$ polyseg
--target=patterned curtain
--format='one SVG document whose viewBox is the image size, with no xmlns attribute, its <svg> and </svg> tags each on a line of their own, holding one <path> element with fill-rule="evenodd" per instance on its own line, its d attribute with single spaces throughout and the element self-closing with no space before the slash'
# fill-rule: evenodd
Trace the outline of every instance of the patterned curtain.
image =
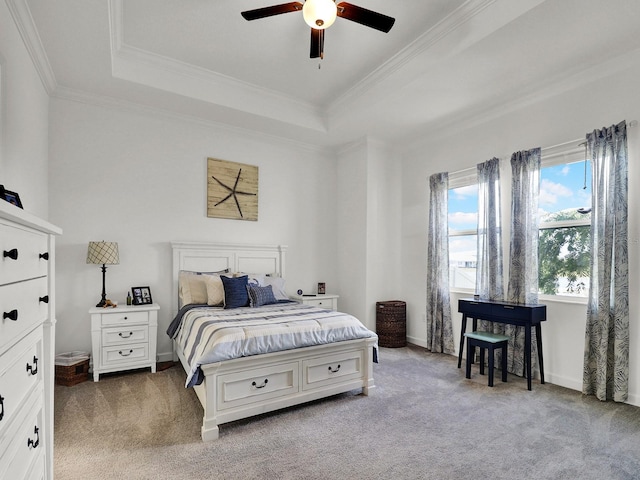
<svg viewBox="0 0 640 480">
<path fill-rule="evenodd" d="M 583 382 L 583 394 L 596 395 L 599 400 L 627 401 L 628 396 L 629 364 L 629 307 L 627 230 L 628 178 L 626 121 L 619 124 L 587 134 L 588 156 L 592 163 L 591 277 L 587 309 Z"/>
<path fill-rule="evenodd" d="M 518 303 L 538 303 L 538 203 L 540 176 L 541 148 L 513 153 L 511 158 L 512 176 L 512 198 L 509 277 L 507 297 L 507 301 Z M 504 333 L 510 337 L 508 352 L 508 371 L 517 375 L 523 375 L 524 370 L 525 336 L 524 328 L 506 324 Z M 532 375 L 539 370 L 535 328 L 532 327 L 531 340 Z"/>
<path fill-rule="evenodd" d="M 451 314 L 449 287 L 448 215 L 448 173 L 441 173 L 430 176 L 430 198 L 427 270 L 427 309 L 426 313 L 427 325 L 427 337 L 428 349 L 434 352 L 453 354 L 454 350 L 453 329 Z"/>
<path fill-rule="evenodd" d="M 503 275 L 502 242 L 499 158 L 494 158 L 483 163 L 477 165 L 478 191 L 477 261 L 476 276 L 476 293 L 484 300 L 504 300 Z M 505 325 L 484 320 L 479 320 L 479 330 L 502 334 L 505 330 Z M 497 365 L 501 365 L 501 352 L 498 352 Z"/>
<path fill-rule="evenodd" d="M 478 196 L 479 200 L 478 209 L 477 251 L 476 287 L 476 293 L 484 300 L 504 300 L 503 281 L 501 212 L 499 158 L 492 159 L 477 165 L 478 187 Z"/>
</svg>

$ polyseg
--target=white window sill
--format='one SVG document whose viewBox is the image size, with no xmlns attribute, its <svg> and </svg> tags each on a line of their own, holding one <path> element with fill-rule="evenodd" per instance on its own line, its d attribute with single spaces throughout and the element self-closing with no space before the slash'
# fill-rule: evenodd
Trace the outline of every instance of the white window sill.
<svg viewBox="0 0 640 480">
<path fill-rule="evenodd" d="M 539 295 L 539 303 L 557 303 L 570 304 L 587 305 L 587 297 L 578 297 L 562 295 Z M 473 298 L 475 291 L 471 289 L 457 288 L 450 288 L 450 294 L 461 295 L 466 295 Z"/>
</svg>

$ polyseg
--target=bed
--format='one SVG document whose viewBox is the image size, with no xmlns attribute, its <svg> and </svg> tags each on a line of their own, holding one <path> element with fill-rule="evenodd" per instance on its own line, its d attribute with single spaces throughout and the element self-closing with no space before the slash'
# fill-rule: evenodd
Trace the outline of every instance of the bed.
<svg viewBox="0 0 640 480">
<path fill-rule="evenodd" d="M 191 242 L 173 242 L 173 312 L 177 314 L 168 332 L 173 339 L 174 357 L 179 360 L 187 374 L 187 386 L 194 389 L 204 409 L 201 433 L 202 441 L 213 441 L 219 437 L 219 425 L 241 419 L 357 389 L 365 396 L 374 387 L 373 364 L 377 349 L 377 336 L 349 315 L 284 300 L 281 289 L 277 302 L 261 306 L 258 297 L 253 307 L 226 309 L 190 304 L 179 285 L 187 273 L 197 275 L 203 272 L 243 278 L 248 271 L 249 282 L 267 278 L 266 282 L 275 282 L 268 290 L 277 290 L 285 280 L 286 246 L 219 244 Z M 221 353 L 210 347 L 219 343 L 225 345 L 227 340 L 220 340 L 222 331 L 248 338 L 257 337 L 275 317 L 278 328 L 302 332 L 300 338 L 308 338 L 305 325 L 316 323 L 313 335 L 322 338 L 299 343 L 271 346 L 266 350 L 262 340 L 254 341 L 258 349 L 243 344 Z M 195 331 L 204 324 L 214 332 L 207 339 L 209 346 L 205 347 L 193 339 L 201 336 L 184 332 Z M 212 326 L 224 322 L 224 328 Z M 237 358 L 226 358 L 237 354 L 244 355 Z"/>
</svg>

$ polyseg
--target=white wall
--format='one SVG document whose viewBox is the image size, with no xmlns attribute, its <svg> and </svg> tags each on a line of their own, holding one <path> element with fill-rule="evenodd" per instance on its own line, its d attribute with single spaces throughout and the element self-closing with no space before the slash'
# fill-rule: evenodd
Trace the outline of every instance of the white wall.
<svg viewBox="0 0 640 480">
<path fill-rule="evenodd" d="M 428 211 L 428 179 L 431 174 L 444 171 L 452 172 L 471 167 L 492 157 L 508 158 L 512 152 L 538 146 L 547 147 L 584 137 L 587 132 L 625 120 L 629 123 L 640 118 L 640 97 L 637 92 L 637 82 L 640 77 L 640 65 L 633 65 L 609 78 L 603 78 L 586 85 L 516 107 L 510 105 L 503 115 L 492 114 L 487 121 L 478 120 L 472 125 L 459 124 L 456 128 L 445 129 L 437 138 L 433 136 L 408 150 L 403 158 L 402 203 L 402 244 L 403 290 L 410 299 L 408 334 L 413 343 L 426 345 L 425 302 L 426 280 L 425 276 L 427 228 L 425 219 Z M 548 320 L 543 326 L 543 342 L 546 381 L 581 391 L 586 308 L 585 304 L 573 304 L 545 301 L 548 306 Z M 628 128 L 629 146 L 629 175 L 630 333 L 630 403 L 640 406 L 640 327 L 640 254 L 639 250 L 640 226 L 640 196 L 634 179 L 640 178 L 640 126 Z M 460 295 L 452 295 L 452 313 L 458 346 L 461 317 L 457 312 L 457 301 Z"/>
<path fill-rule="evenodd" d="M 0 183 L 7 189 L 18 193 L 23 204 L 24 209 L 44 219 L 48 219 L 48 96 L 12 18 L 5 2 L 0 2 Z"/>
<path fill-rule="evenodd" d="M 93 240 L 118 241 L 120 251 L 120 265 L 107 268 L 107 297 L 123 303 L 131 286 L 149 285 L 155 302 L 160 304 L 158 354 L 170 354 L 170 342 L 164 332 L 171 319 L 171 241 L 186 240 L 287 245 L 287 286 L 290 294 L 297 290 L 314 291 L 318 281 L 327 282 L 328 293 L 338 293 L 336 218 L 336 162 L 333 156 L 285 143 L 221 128 L 130 109 L 85 104 L 61 99 L 52 99 L 50 119 L 50 220 L 65 230 L 57 245 L 57 351 L 91 350 L 88 310 L 99 301 L 101 290 L 101 275 L 99 266 L 85 264 L 87 243 Z M 206 218 L 206 162 L 207 156 L 259 166 L 259 220 L 255 222 Z"/>
</svg>

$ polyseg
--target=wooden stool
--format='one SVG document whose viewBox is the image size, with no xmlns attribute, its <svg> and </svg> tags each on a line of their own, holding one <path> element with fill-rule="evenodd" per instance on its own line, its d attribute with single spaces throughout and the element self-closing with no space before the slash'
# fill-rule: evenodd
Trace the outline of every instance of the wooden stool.
<svg viewBox="0 0 640 480">
<path fill-rule="evenodd" d="M 494 351 L 499 348 L 502 349 L 502 360 L 501 364 L 502 370 L 502 381 L 507 383 L 507 348 L 509 337 L 504 335 L 495 334 L 489 332 L 476 331 L 464 334 L 467 339 L 466 377 L 471 379 L 471 367 L 475 353 L 475 347 L 480 347 L 480 374 L 484 376 L 484 355 L 485 349 L 488 349 L 488 370 L 488 386 L 493 388 L 494 380 Z"/>
</svg>

